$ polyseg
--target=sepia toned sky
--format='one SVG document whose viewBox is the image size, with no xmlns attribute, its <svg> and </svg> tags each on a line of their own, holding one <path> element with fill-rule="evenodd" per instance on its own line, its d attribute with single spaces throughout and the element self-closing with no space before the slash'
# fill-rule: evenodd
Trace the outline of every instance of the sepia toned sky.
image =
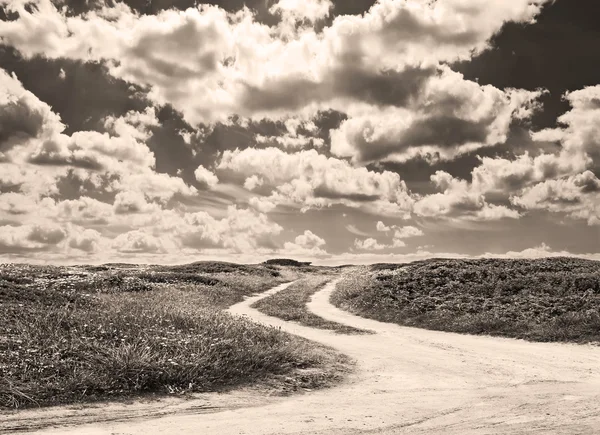
<svg viewBox="0 0 600 435">
<path fill-rule="evenodd" d="M 336 0 L 224 0 L 203 4 L 188 0 L 146 1 L 0 0 L 0 262 L 96 263 L 107 262 L 179 263 L 210 259 L 251 262 L 282 256 L 329 264 L 406 261 L 437 256 L 451 257 L 576 255 L 600 259 L 600 51 L 599 3 L 595 0 Z"/>
</svg>

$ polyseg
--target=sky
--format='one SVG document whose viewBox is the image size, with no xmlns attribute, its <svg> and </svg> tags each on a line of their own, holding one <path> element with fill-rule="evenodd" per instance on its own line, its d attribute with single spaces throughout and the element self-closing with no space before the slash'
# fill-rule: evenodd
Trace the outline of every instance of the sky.
<svg viewBox="0 0 600 435">
<path fill-rule="evenodd" d="M 123 2 L 96 0 L 0 0 L 0 261 L 64 264 L 117 262 L 140 263 L 183 263 L 213 259 L 252 263 L 282 256 L 324 264 L 400 262 L 433 257 L 529 257 L 571 255 L 600 259 L 600 51 L 599 3 L 595 0 L 225 0 L 205 3 L 187 0 L 130 0 Z"/>
</svg>

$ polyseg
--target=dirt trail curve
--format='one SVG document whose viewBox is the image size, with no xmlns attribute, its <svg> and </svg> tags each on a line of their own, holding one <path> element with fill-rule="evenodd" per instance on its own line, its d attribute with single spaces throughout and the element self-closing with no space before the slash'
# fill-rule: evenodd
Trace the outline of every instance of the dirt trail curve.
<svg viewBox="0 0 600 435">
<path fill-rule="evenodd" d="M 255 301 L 286 287 L 282 286 L 233 306 L 230 311 L 334 347 L 358 360 L 357 370 L 346 383 L 335 388 L 261 402 L 259 406 L 232 408 L 204 414 L 193 413 L 175 414 L 160 417 L 91 424 L 48 430 L 42 433 L 105 434 L 237 434 L 255 435 L 306 434 L 516 434 L 521 433 L 560 434 L 600 434 L 600 347 L 583 345 L 532 343 L 517 340 L 463 335 L 407 328 L 356 317 L 331 306 L 328 301 L 334 286 L 333 282 L 315 295 L 309 305 L 310 310 L 326 319 L 374 331 L 375 335 L 345 336 L 301 326 L 269 317 L 249 308 Z"/>
</svg>

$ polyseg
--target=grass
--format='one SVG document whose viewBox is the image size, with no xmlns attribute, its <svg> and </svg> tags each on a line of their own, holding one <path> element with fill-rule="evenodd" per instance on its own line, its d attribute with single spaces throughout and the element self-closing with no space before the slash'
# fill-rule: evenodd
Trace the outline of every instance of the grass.
<svg viewBox="0 0 600 435">
<path fill-rule="evenodd" d="M 308 310 L 307 304 L 310 300 L 312 295 L 322 288 L 333 279 L 333 275 L 312 275 L 298 280 L 283 290 L 256 302 L 252 307 L 257 309 L 262 313 L 289 321 L 293 321 L 306 326 L 333 331 L 343 334 L 356 334 L 369 333 L 366 331 L 338 323 L 326 320 L 314 314 Z"/>
<path fill-rule="evenodd" d="M 404 265 L 381 264 L 359 269 L 346 275 L 332 295 L 332 304 L 362 316 L 407 326 L 471 334 L 485 334 L 526 339 L 534 341 L 600 342 L 600 262 L 569 258 L 553 258 L 536 260 L 430 260 Z"/>
<path fill-rule="evenodd" d="M 211 264 L 198 266 L 166 268 L 113 265 L 97 267 L 40 267 L 24 265 L 0 265 L 0 386 L 0 408 L 9 409 L 86 402 L 151 394 L 178 394 L 213 391 L 259 382 L 267 382 L 274 388 L 285 391 L 301 388 L 318 388 L 334 383 L 348 366 L 349 361 L 334 351 L 280 331 L 220 312 L 222 308 L 242 300 L 243 296 L 267 289 L 287 279 L 285 269 L 259 266 L 242 266 L 237 271 L 233 265 Z"/>
</svg>

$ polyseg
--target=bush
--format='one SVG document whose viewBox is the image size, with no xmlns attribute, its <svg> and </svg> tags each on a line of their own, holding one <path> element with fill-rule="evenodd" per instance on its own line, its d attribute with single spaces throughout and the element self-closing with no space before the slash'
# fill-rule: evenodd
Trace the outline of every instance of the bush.
<svg viewBox="0 0 600 435">
<path fill-rule="evenodd" d="M 300 262 L 295 260 L 289 259 L 272 259 L 265 261 L 264 264 L 271 265 L 288 266 L 299 267 L 306 266 L 310 266 L 312 262 Z"/>
</svg>

